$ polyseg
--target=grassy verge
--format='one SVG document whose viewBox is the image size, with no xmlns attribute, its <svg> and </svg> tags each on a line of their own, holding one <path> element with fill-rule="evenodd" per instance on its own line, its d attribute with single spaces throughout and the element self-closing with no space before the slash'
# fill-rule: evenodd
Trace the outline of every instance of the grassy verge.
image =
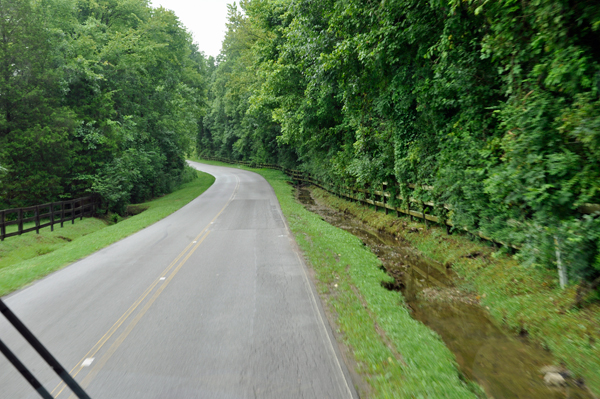
<svg viewBox="0 0 600 399">
<path fill-rule="evenodd" d="M 600 304 L 590 302 L 582 309 L 574 307 L 576 291 L 575 286 L 562 291 L 558 286 L 558 276 L 555 272 L 544 269 L 521 267 L 515 259 L 492 248 L 485 242 L 474 241 L 461 234 L 447 236 L 444 228 L 434 227 L 426 228 L 423 223 L 413 222 L 407 217 L 400 218 L 380 212 L 376 212 L 370 207 L 340 199 L 322 190 L 314 190 L 323 201 L 342 212 L 346 212 L 380 230 L 396 236 L 400 240 L 404 240 L 417 249 L 425 256 L 451 266 L 461 279 L 460 288 L 477 293 L 481 303 L 498 322 L 507 326 L 516 333 L 527 333 L 531 339 L 540 343 L 554 354 L 560 362 L 577 375 L 583 376 L 587 385 L 595 395 L 600 395 Z"/>
<path fill-rule="evenodd" d="M 177 191 L 139 206 L 148 208 L 144 212 L 126 219 L 116 224 L 110 226 L 100 219 L 86 218 L 82 221 L 77 220 L 74 225 L 66 223 L 64 228 L 56 227 L 53 233 L 49 228 L 40 230 L 40 234 L 30 233 L 20 236 L 8 238 L 0 244 L 0 296 L 5 295 L 27 284 L 132 234 L 154 223 L 179 209 L 204 192 L 214 181 L 214 177 L 207 174 L 198 172 L 199 178 L 183 185 Z"/>
<path fill-rule="evenodd" d="M 380 261 L 354 236 L 325 222 L 296 202 L 286 176 L 282 172 L 272 170 L 243 168 L 254 171 L 264 176 L 274 189 L 292 231 L 308 262 L 314 270 L 318 290 L 330 314 L 334 317 L 338 332 L 357 363 L 357 372 L 368 382 L 370 390 L 361 394 L 374 398 L 412 397 L 417 398 L 474 398 L 482 395 L 479 387 L 461 380 L 453 355 L 434 332 L 411 318 L 399 293 L 388 291 L 381 286 L 381 281 L 390 281 L 389 277 L 379 269 Z M 208 164 L 230 166 L 219 162 L 201 161 Z"/>
</svg>

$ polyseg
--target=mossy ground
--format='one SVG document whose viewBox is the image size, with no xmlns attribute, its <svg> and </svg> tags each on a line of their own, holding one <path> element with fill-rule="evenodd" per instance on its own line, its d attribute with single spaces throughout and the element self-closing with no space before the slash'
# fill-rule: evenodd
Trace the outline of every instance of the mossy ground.
<svg viewBox="0 0 600 399">
<path fill-rule="evenodd" d="M 182 185 L 179 189 L 172 193 L 140 205 L 138 209 L 148 208 L 140 214 L 125 219 L 117 218 L 118 224 L 109 224 L 104 220 L 96 218 L 77 219 L 74 224 L 65 223 L 63 228 L 57 225 L 52 233 L 49 228 L 41 229 L 39 235 L 32 231 L 21 236 L 9 237 L 0 243 L 0 296 L 5 295 L 29 283 L 130 235 L 154 223 L 179 209 L 204 192 L 214 181 L 214 177 L 198 171 L 198 178 Z"/>
</svg>

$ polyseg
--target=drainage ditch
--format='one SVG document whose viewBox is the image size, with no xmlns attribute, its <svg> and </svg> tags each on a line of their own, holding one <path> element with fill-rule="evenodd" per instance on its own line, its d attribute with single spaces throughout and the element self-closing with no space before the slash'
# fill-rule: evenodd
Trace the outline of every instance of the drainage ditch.
<svg viewBox="0 0 600 399">
<path fill-rule="evenodd" d="M 535 399 L 592 398 L 582 381 L 572 377 L 566 369 L 547 367 L 556 363 L 551 353 L 529 341 L 525 331 L 517 337 L 501 329 L 479 303 L 477 296 L 462 291 L 455 286 L 456 276 L 442 265 L 421 255 L 414 249 L 386 234 L 380 232 L 349 216 L 314 201 L 308 188 L 300 187 L 296 192 L 297 199 L 310 211 L 320 215 L 323 220 L 356 236 L 378 256 L 382 263 L 382 268 L 395 279 L 393 283 L 381 283 L 384 288 L 402 292 L 412 317 L 437 332 L 456 357 L 460 370 L 466 378 L 477 382 L 490 398 L 500 399 L 519 398 Z M 545 368 L 565 377 L 566 386 L 550 387 L 544 382 Z"/>
</svg>

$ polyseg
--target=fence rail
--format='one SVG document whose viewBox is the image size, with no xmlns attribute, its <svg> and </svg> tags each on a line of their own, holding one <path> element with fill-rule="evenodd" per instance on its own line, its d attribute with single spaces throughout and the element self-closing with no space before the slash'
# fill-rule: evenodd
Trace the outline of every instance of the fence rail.
<svg viewBox="0 0 600 399">
<path fill-rule="evenodd" d="M 274 169 L 282 171 L 296 181 L 310 183 L 340 197 L 344 197 L 352 201 L 359 202 L 379 208 L 383 208 L 387 214 L 394 210 L 399 217 L 401 213 L 412 217 L 423 219 L 427 226 L 430 221 L 440 225 L 445 225 L 449 234 L 452 226 L 475 235 L 485 240 L 518 250 L 518 246 L 496 240 L 481 233 L 469 231 L 466 227 L 456 226 L 451 219 L 451 206 L 444 204 L 437 204 L 438 209 L 444 209 L 445 217 L 436 216 L 430 213 L 437 205 L 431 201 L 424 201 L 411 197 L 405 199 L 397 194 L 394 201 L 390 201 L 393 195 L 388 191 L 389 187 L 388 181 L 369 187 L 351 187 L 340 184 L 334 184 L 322 181 L 308 173 L 297 170 L 289 169 L 273 164 L 255 163 L 231 160 L 226 158 L 205 156 L 204 159 L 233 164 L 240 164 L 245 166 Z M 600 215 L 600 204 L 584 204 L 577 209 L 580 213 L 585 214 Z M 407 207 L 395 206 L 396 200 L 405 203 Z M 434 190 L 432 186 L 419 186 L 426 191 Z M 408 184 L 409 189 L 419 188 L 413 184 Z"/>
<path fill-rule="evenodd" d="M 2 241 L 6 238 L 34 231 L 39 234 L 40 229 L 50 226 L 52 232 L 54 229 L 54 225 L 60 223 L 62 228 L 64 223 L 69 221 L 73 224 L 76 218 L 82 219 L 86 214 L 90 216 L 94 214 L 100 202 L 99 198 L 95 196 L 89 196 L 70 200 L 49 203 L 27 207 L 17 208 L 4 210 L 0 210 L 0 240 Z M 17 225 L 17 230 L 13 232 L 7 233 L 7 227 Z M 24 223 L 35 222 L 35 226 L 24 229 Z"/>
</svg>

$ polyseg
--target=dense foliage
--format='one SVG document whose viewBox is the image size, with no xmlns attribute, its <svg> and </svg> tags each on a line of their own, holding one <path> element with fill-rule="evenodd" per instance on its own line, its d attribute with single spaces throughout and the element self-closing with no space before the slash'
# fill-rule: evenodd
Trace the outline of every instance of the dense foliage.
<svg viewBox="0 0 600 399">
<path fill-rule="evenodd" d="M 558 249 L 572 279 L 594 279 L 600 275 L 600 220 L 577 210 L 586 203 L 600 203 L 600 5 L 595 2 L 571 0 L 494 1 L 474 0 L 244 0 L 230 7 L 228 33 L 216 65 L 210 65 L 209 107 L 196 142 L 200 153 L 297 167 L 332 180 L 361 184 L 397 180 L 399 193 L 452 206 L 450 217 L 456 224 L 523 248 L 519 253 L 525 265 L 555 265 Z M 409 183 L 418 185 L 416 191 L 408 190 Z"/>
<path fill-rule="evenodd" d="M 204 115 L 206 60 L 192 43 L 190 35 L 171 11 L 151 8 L 145 0 L 0 0 L 0 209 L 28 205 L 77 196 L 91 191 L 100 193 L 111 210 L 120 211 L 131 201 L 140 201 L 172 190 L 185 176 L 185 153 L 194 141 Z"/>
</svg>

